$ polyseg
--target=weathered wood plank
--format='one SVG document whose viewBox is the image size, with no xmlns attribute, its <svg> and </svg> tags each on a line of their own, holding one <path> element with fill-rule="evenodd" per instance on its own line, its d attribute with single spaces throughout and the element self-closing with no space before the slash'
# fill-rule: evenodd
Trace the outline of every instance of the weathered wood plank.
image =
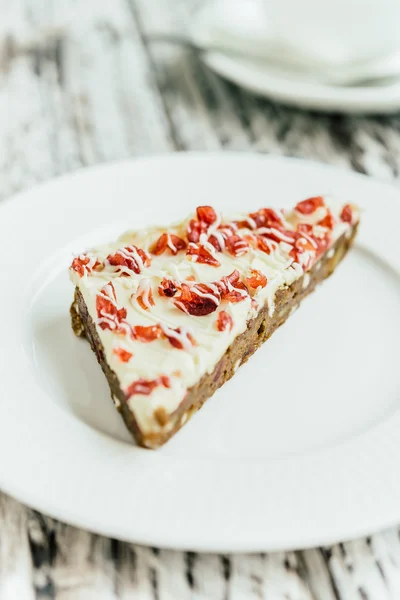
<svg viewBox="0 0 400 600">
<path fill-rule="evenodd" d="M 386 179 L 398 175 L 400 135 L 398 129 L 398 117 L 359 117 L 314 113 L 280 105 L 244 92 L 216 77 L 189 53 L 178 49 L 150 42 L 148 46 L 166 103 L 171 106 L 170 117 L 174 127 L 178 132 L 184 128 L 189 117 L 191 121 L 190 135 L 180 145 L 189 148 L 213 148 L 199 140 L 198 129 L 206 131 L 213 114 L 217 116 L 215 131 L 221 145 L 232 148 L 245 149 L 250 146 L 257 150 L 310 158 L 355 169 Z M 156 11 L 152 3 L 145 0 L 129 0 L 135 7 L 146 36 L 159 32 L 185 31 L 194 7 L 200 3 L 192 1 L 159 0 Z M 199 99 L 198 92 L 206 105 L 205 118 L 203 104 Z M 195 114 L 191 111 L 192 107 L 196 107 Z"/>
<path fill-rule="evenodd" d="M 173 142 L 170 138 L 169 125 L 138 30 L 124 1 L 118 0 L 112 4 L 95 2 L 43 2 L 39 4 L 27 1 L 26 5 L 21 4 L 10 13 L 9 29 L 1 44 L 2 76 L 0 91 L 0 110 L 3 133 L 0 142 L 0 167 L 2 174 L 2 195 L 8 195 L 22 185 L 26 186 L 81 165 L 135 155 L 167 151 L 173 148 Z M 29 16 L 35 14 L 34 24 Z M 35 150 L 26 153 L 27 147 Z"/>
<path fill-rule="evenodd" d="M 156 42 L 147 41 L 147 47 L 152 60 L 162 94 L 178 144 L 179 148 L 190 150 L 214 150 L 222 146 L 233 149 L 245 149 L 249 147 L 249 140 L 241 125 L 224 83 L 206 69 L 191 52 Z M 173 0 L 160 0 L 157 4 L 157 10 L 146 0 L 129 0 L 135 17 L 141 26 L 145 39 L 149 40 L 156 31 L 171 31 L 186 27 L 188 13 L 184 3 Z"/>
<path fill-rule="evenodd" d="M 324 600 L 337 600 L 339 598 L 335 582 L 330 571 L 328 563 L 323 553 L 318 549 L 311 549 L 306 551 L 297 553 L 298 559 L 303 564 L 303 577 L 310 589 L 313 598 Z"/>
<path fill-rule="evenodd" d="M 27 510 L 19 503 L 0 493 L 0 600 L 13 600 L 17 599 L 30 600 L 35 599 L 32 574 L 32 561 L 27 532 Z"/>
<path fill-rule="evenodd" d="M 55 539 L 56 551 L 51 570 L 55 600 L 114 600 L 118 597 L 116 593 L 116 570 L 112 552 L 112 541 L 100 536 L 93 535 L 73 527 L 57 523 L 55 531 Z"/>
</svg>

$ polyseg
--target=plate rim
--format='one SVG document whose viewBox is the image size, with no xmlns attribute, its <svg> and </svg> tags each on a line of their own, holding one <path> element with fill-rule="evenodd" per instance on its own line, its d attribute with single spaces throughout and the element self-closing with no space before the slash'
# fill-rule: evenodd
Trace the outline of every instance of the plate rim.
<svg viewBox="0 0 400 600">
<path fill-rule="evenodd" d="M 389 114 L 397 112 L 400 107 L 400 82 L 378 87 L 335 86 L 321 83 L 316 83 L 298 80 L 291 80 L 283 73 L 281 77 L 278 72 L 274 73 L 266 71 L 260 79 L 260 72 L 256 65 L 252 65 L 251 61 L 230 56 L 221 52 L 213 51 L 203 52 L 202 60 L 209 68 L 223 78 L 257 95 L 280 102 L 286 105 L 322 112 L 333 112 L 359 114 Z"/>
<path fill-rule="evenodd" d="M 285 543 L 281 545 L 277 543 L 270 545 L 245 544 L 239 543 L 234 548 L 230 543 L 227 547 L 222 544 L 197 543 L 193 544 L 183 540 L 179 543 L 169 544 L 167 539 L 158 539 L 155 535 L 134 537 L 130 535 L 124 536 L 119 527 L 109 530 L 101 524 L 91 523 L 85 518 L 81 519 L 63 510 L 59 511 L 56 506 L 43 507 L 43 502 L 27 499 L 22 491 L 17 490 L 18 486 L 7 485 L 0 472 L 1 489 L 10 495 L 29 506 L 70 524 L 104 535 L 132 542 L 182 550 L 195 550 L 203 552 L 242 552 L 284 550 L 313 547 L 317 545 L 325 545 L 368 534 L 379 529 L 392 526 L 399 522 L 400 516 L 388 515 L 386 520 L 378 519 L 379 523 L 375 528 L 354 527 L 348 536 L 340 534 L 338 538 L 332 536 L 313 538 L 296 542 L 291 546 Z M 218 157 L 224 160 L 232 158 L 251 161 L 255 159 L 263 161 L 302 164 L 344 174 L 360 181 L 373 181 L 381 187 L 387 187 L 398 192 L 396 186 L 390 182 L 381 182 L 362 174 L 353 172 L 342 168 L 303 159 L 269 155 L 267 156 L 257 153 L 225 152 L 182 152 L 125 160 L 83 168 L 32 187 L 19 193 L 0 203 L 0 216 L 7 205 L 15 204 L 19 200 L 26 201 L 33 194 L 41 193 L 43 188 L 61 185 L 65 179 L 73 179 L 92 176 L 97 170 L 125 168 L 133 163 L 178 160 L 214 160 Z"/>
</svg>

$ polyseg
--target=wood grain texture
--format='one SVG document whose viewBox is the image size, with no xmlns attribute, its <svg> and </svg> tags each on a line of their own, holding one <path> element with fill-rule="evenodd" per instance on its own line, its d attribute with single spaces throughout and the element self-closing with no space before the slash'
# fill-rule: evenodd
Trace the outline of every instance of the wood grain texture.
<svg viewBox="0 0 400 600">
<path fill-rule="evenodd" d="M 400 115 L 377 117 L 326 115 L 293 109 L 250 95 L 208 71 L 192 52 L 149 41 L 152 32 L 184 30 L 199 0 L 0 0 L 0 198 L 59 174 L 93 163 L 174 150 L 217 150 L 223 148 L 306 157 L 373 175 L 384 180 L 397 180 L 400 166 Z M 0 495 L 0 600 L 30 600 L 34 598 L 64 600 L 118 599 L 153 600 L 383 600 L 400 598 L 400 532 L 393 529 L 362 540 L 299 552 L 231 556 L 203 555 L 145 548 L 110 540 L 57 522 L 25 507 L 4 495 Z"/>
</svg>

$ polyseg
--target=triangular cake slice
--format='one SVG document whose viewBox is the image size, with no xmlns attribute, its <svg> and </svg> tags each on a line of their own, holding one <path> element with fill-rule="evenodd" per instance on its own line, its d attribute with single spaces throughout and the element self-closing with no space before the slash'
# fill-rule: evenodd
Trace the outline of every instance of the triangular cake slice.
<svg viewBox="0 0 400 600">
<path fill-rule="evenodd" d="M 285 320 L 318 283 L 330 275 L 350 247 L 357 230 L 359 212 L 356 206 L 335 201 L 327 197 L 313 197 L 300 202 L 290 211 L 265 208 L 246 214 L 223 216 L 209 206 L 198 207 L 195 214 L 178 224 L 126 233 L 115 242 L 82 254 L 74 259 L 70 268 L 71 278 L 76 287 L 75 298 L 71 310 L 73 328 L 76 334 L 86 336 L 108 380 L 113 400 L 138 444 L 154 449 L 169 439 L 191 416 Z"/>
</svg>

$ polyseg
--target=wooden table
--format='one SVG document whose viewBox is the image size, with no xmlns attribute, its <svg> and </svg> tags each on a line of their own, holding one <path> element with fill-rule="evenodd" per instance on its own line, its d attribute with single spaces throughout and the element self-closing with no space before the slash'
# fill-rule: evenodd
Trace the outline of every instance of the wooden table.
<svg viewBox="0 0 400 600">
<path fill-rule="evenodd" d="M 0 0 L 0 191 L 2 198 L 35 183 L 90 164 L 134 156 L 179 150 L 210 150 L 231 149 L 307 157 L 390 180 L 398 177 L 400 162 L 400 117 L 356 117 L 307 113 L 259 99 L 225 82 L 207 70 L 191 52 L 148 41 L 150 33 L 183 30 L 199 0 Z M 54 521 L 25 507 L 4 495 L 0 495 L 0 600 L 27 600 L 35 597 L 62 600 L 150 599 L 159 600 L 248 600 L 263 598 L 275 600 L 400 599 L 400 550 L 399 531 L 394 529 L 352 542 L 300 552 L 230 556 L 202 555 L 146 548 L 103 538 Z"/>
</svg>

